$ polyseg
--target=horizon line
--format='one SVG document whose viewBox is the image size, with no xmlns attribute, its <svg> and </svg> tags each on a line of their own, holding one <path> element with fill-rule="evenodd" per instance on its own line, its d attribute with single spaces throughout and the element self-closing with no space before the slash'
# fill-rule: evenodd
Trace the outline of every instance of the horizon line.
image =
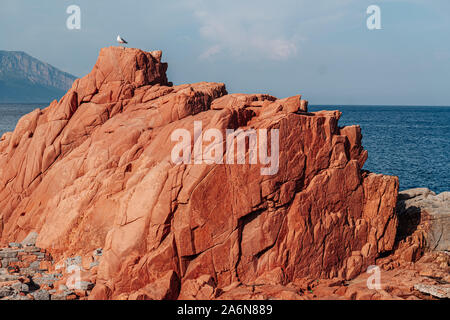
<svg viewBox="0 0 450 320">
<path fill-rule="evenodd" d="M 449 108 L 450 106 L 450 105 L 422 105 L 416 104 L 412 105 L 402 104 L 336 104 L 325 103 L 323 104 L 318 104 L 314 103 L 316 104 L 309 104 L 309 107 L 345 107 L 442 107 Z M 50 104 L 52 101 L 57 100 L 59 101 L 62 97 L 58 99 L 56 98 L 51 101 L 45 102 L 37 102 L 39 101 L 33 102 L 0 102 L 0 105 L 21 104 L 23 105 L 40 104 Z"/>
</svg>

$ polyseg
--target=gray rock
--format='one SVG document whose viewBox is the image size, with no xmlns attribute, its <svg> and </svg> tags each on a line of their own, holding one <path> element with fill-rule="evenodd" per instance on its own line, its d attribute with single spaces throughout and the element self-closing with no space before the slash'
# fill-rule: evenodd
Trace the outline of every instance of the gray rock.
<svg viewBox="0 0 450 320">
<path fill-rule="evenodd" d="M 51 300 L 66 300 L 66 297 L 74 293 L 73 291 L 67 289 L 63 291 L 63 293 L 56 294 L 52 294 L 51 296 Z M 61 289 L 61 286 L 60 287 Z"/>
<path fill-rule="evenodd" d="M 26 252 L 33 253 L 39 253 L 41 249 L 37 247 L 31 245 L 26 247 L 25 247 L 24 251 Z"/>
<path fill-rule="evenodd" d="M 66 269 L 67 268 L 72 265 L 81 266 L 82 262 L 82 260 L 81 256 L 77 256 L 75 257 L 67 258 L 65 261 L 66 265 Z"/>
<path fill-rule="evenodd" d="M 51 296 L 51 300 L 56 300 L 54 301 L 61 300 L 66 300 L 66 295 L 62 294 L 52 294 Z"/>
<path fill-rule="evenodd" d="M 10 263 L 14 262 L 18 262 L 20 260 L 17 258 L 4 258 L 3 260 L 2 258 L 0 265 L 1 263 L 0 267 L 5 268 L 7 268 L 8 267 Z"/>
<path fill-rule="evenodd" d="M 2 274 L 4 275 L 0 275 L 0 282 L 8 281 L 12 281 L 17 280 L 21 277 L 17 275 L 6 274 Z"/>
<path fill-rule="evenodd" d="M 23 247 L 21 243 L 11 242 L 13 243 L 9 243 L 9 247 L 14 248 L 21 248 Z"/>
<path fill-rule="evenodd" d="M 6 286 L 4 287 L 0 287 L 0 298 L 9 297 L 13 295 L 14 295 L 15 291 L 10 287 Z"/>
<path fill-rule="evenodd" d="M 54 283 L 57 279 L 54 278 L 54 277 L 47 275 L 42 275 L 44 276 L 37 277 L 33 277 L 32 279 L 34 283 L 40 286 L 44 284 L 49 286 L 52 287 Z"/>
<path fill-rule="evenodd" d="M 436 195 L 435 193 L 427 188 L 413 188 L 415 189 L 410 189 L 399 192 L 398 196 L 398 200 L 406 200 L 418 197 L 426 197 L 429 195 Z"/>
<path fill-rule="evenodd" d="M 417 216 L 418 221 L 425 221 L 425 213 L 429 215 L 430 230 L 426 232 L 426 245 L 429 250 L 444 251 L 450 251 L 450 192 L 443 192 L 438 195 L 426 188 L 417 188 L 400 192 L 399 194 L 397 206 L 397 212 L 400 216 L 402 215 Z"/>
<path fill-rule="evenodd" d="M 40 269 L 40 263 L 39 261 L 35 261 L 31 263 L 30 262 L 29 268 L 33 270 L 37 270 L 36 271 Z"/>
<path fill-rule="evenodd" d="M 0 251 L 0 257 L 1 259 L 6 258 L 16 258 L 18 254 L 18 252 L 14 250 L 14 251 L 12 250 L 10 251 Z"/>
<path fill-rule="evenodd" d="M 415 284 L 417 285 L 414 285 L 414 289 L 422 293 L 431 295 L 437 298 L 444 299 L 450 299 L 450 287 L 446 287 L 437 285 Z"/>
<path fill-rule="evenodd" d="M 38 233 L 34 232 L 30 232 L 27 236 L 21 243 L 24 246 L 35 246 L 37 241 Z"/>
<path fill-rule="evenodd" d="M 99 262 L 97 261 L 93 261 L 95 262 L 91 262 L 89 268 L 90 269 L 94 267 L 99 265 Z"/>
<path fill-rule="evenodd" d="M 37 271 L 33 269 L 29 268 L 20 268 L 20 273 L 23 275 L 29 276 L 33 276 Z"/>
<path fill-rule="evenodd" d="M 45 290 L 41 290 L 43 289 L 36 291 L 30 294 L 34 297 L 35 300 L 50 300 L 50 294 Z"/>
<path fill-rule="evenodd" d="M 87 281 L 79 281 L 75 283 L 75 286 L 77 289 L 86 291 L 91 290 L 94 288 L 95 284 L 92 283 Z"/>
<path fill-rule="evenodd" d="M 18 295 L 16 295 L 12 297 L 12 300 L 33 300 L 29 297 L 27 296 Z"/>
<path fill-rule="evenodd" d="M 29 290 L 29 286 L 26 284 L 20 282 L 13 284 L 11 287 L 15 290 L 21 292 L 28 292 Z"/>
<path fill-rule="evenodd" d="M 39 259 L 37 260 L 41 260 L 45 258 L 45 253 L 41 252 L 37 252 L 33 254 Z"/>
<path fill-rule="evenodd" d="M 65 297 L 70 295 L 75 293 L 73 292 L 75 291 L 73 291 L 69 289 L 66 290 L 65 289 L 63 293 Z"/>
</svg>

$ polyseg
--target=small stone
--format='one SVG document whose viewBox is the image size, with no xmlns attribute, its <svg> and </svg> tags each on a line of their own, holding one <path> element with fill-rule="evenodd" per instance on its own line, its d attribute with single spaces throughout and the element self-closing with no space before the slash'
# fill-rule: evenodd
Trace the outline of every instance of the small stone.
<svg viewBox="0 0 450 320">
<path fill-rule="evenodd" d="M 31 263 L 29 267 L 30 269 L 35 270 L 36 270 L 36 271 L 40 269 L 40 263 L 39 261 L 35 261 Z"/>
<path fill-rule="evenodd" d="M 80 266 L 82 262 L 82 260 L 81 256 L 75 256 L 77 257 L 67 258 L 65 261 L 66 265 L 66 269 L 67 268 L 73 265 Z"/>
<path fill-rule="evenodd" d="M 12 285 L 11 287 L 15 290 L 21 292 L 28 292 L 29 290 L 29 286 L 26 284 L 19 282 L 17 283 Z"/>
<path fill-rule="evenodd" d="M 45 276 L 39 277 L 35 277 L 33 278 L 33 282 L 39 285 L 39 286 L 46 285 L 50 287 L 53 286 L 55 280 L 53 277 L 46 275 Z"/>
<path fill-rule="evenodd" d="M 0 278 L 0 282 L 7 281 L 12 281 L 17 280 L 21 277 L 17 275 L 5 274 L 6 275 L 1 275 Z"/>
<path fill-rule="evenodd" d="M 16 251 L 0 251 L 0 258 L 16 258 L 18 254 L 18 252 Z"/>
<path fill-rule="evenodd" d="M 97 248 L 99 249 L 95 249 L 93 253 L 93 256 L 102 256 L 103 252 L 102 248 Z"/>
<path fill-rule="evenodd" d="M 63 293 L 66 297 L 67 296 L 74 294 L 74 292 L 72 290 L 68 289 L 66 291 L 65 289 Z"/>
<path fill-rule="evenodd" d="M 416 284 L 415 286 L 414 284 L 414 289 L 422 293 L 431 295 L 438 298 L 443 299 L 449 299 L 450 297 L 450 288 L 436 285 Z"/>
<path fill-rule="evenodd" d="M 8 297 L 14 295 L 14 290 L 10 287 L 6 286 L 4 287 L 0 287 L 0 298 Z"/>
<path fill-rule="evenodd" d="M 50 295 L 48 291 L 44 290 L 39 290 L 32 293 L 30 294 L 33 296 L 35 300 L 50 300 Z"/>
<path fill-rule="evenodd" d="M 95 284 L 87 281 L 79 281 L 75 283 L 75 287 L 79 290 L 83 290 L 87 291 L 88 290 L 92 290 L 94 288 Z"/>
<path fill-rule="evenodd" d="M 66 300 L 66 296 L 63 294 L 52 294 L 51 296 L 51 300 Z"/>
<path fill-rule="evenodd" d="M 41 249 L 37 247 L 33 246 L 28 246 L 26 247 L 25 248 L 25 252 L 40 252 Z"/>
<path fill-rule="evenodd" d="M 38 259 L 45 259 L 45 253 L 41 252 L 38 252 L 34 254 Z"/>
</svg>

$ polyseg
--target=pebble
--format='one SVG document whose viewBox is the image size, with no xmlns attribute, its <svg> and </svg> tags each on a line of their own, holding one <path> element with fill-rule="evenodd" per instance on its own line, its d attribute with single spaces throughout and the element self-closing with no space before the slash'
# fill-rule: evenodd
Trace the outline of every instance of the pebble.
<svg viewBox="0 0 450 320">
<path fill-rule="evenodd" d="M 66 262 L 66 268 L 73 265 L 80 266 L 82 264 L 82 260 L 81 256 L 75 256 L 77 257 L 67 258 L 65 262 Z"/>
<path fill-rule="evenodd" d="M 38 290 L 30 294 L 34 297 L 35 300 L 50 300 L 50 295 L 48 291 L 44 290 Z"/>
<path fill-rule="evenodd" d="M 13 242 L 9 243 L 9 247 L 0 249 L 0 300 L 69 300 L 78 299 L 88 294 L 96 284 L 86 281 L 80 281 L 76 283 L 78 290 L 84 294 L 78 294 L 64 285 L 59 285 L 59 288 L 54 288 L 54 284 L 63 277 L 63 273 L 47 273 L 47 271 L 40 268 L 42 261 L 48 261 L 53 264 L 52 257 L 40 248 L 35 246 L 35 241 L 38 234 L 31 234 L 24 242 L 20 243 Z M 66 266 L 77 265 L 81 265 L 81 256 L 66 259 Z M 98 257 L 102 254 L 101 249 L 96 250 Z M 93 262 L 93 265 L 98 265 L 98 262 Z"/>
</svg>

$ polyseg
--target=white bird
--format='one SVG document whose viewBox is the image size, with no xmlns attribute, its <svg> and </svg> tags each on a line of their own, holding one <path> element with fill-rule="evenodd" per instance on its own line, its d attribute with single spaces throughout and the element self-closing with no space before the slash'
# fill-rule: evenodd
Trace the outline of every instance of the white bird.
<svg viewBox="0 0 450 320">
<path fill-rule="evenodd" d="M 119 35 L 117 37 L 117 42 L 121 44 L 127 44 L 128 42 Z"/>
</svg>

